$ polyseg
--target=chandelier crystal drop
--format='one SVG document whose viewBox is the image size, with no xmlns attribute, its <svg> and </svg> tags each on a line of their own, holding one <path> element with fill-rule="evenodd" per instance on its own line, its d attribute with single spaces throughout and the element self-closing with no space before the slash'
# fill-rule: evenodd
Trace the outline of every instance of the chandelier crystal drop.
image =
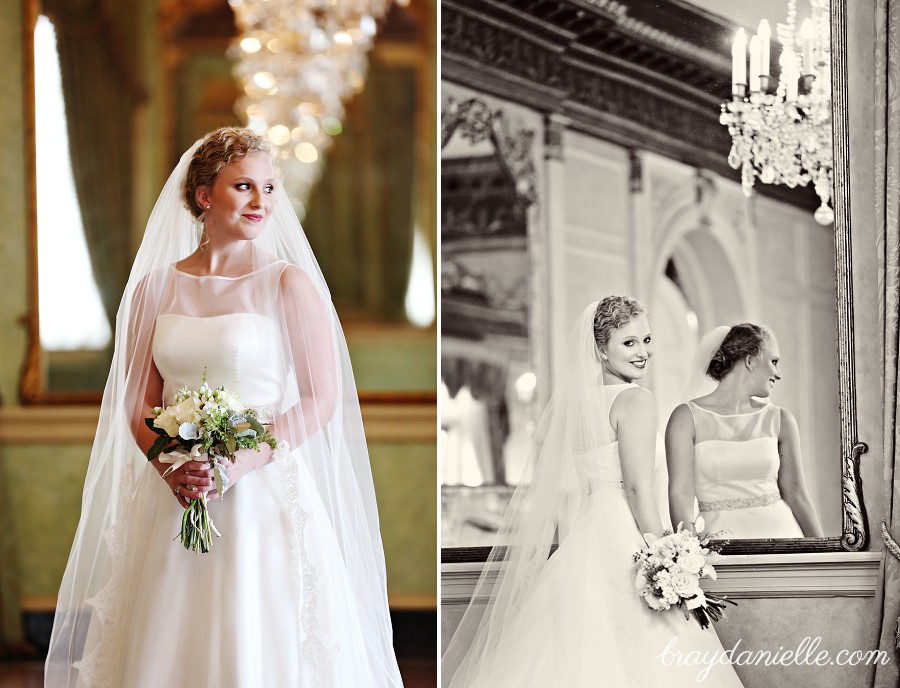
<svg viewBox="0 0 900 688">
<path fill-rule="evenodd" d="M 733 142 L 728 161 L 732 168 L 741 170 L 744 194 L 750 197 L 756 178 L 766 184 L 781 184 L 793 188 L 812 183 L 821 203 L 815 214 L 816 221 L 824 225 L 832 224 L 834 217 L 832 205 L 833 176 L 832 104 L 829 0 L 810 0 L 812 15 L 803 21 L 798 32 L 796 24 L 796 0 L 789 0 L 786 23 L 776 25 L 776 37 L 782 47 L 777 80 L 772 76 L 769 63 L 771 30 L 765 19 L 760 22 L 757 34 L 747 41 L 743 28 L 738 31 L 732 50 L 732 100 L 721 105 L 720 123 L 727 126 Z"/>
<path fill-rule="evenodd" d="M 230 48 L 235 74 L 245 94 L 237 103 L 238 113 L 245 116 L 249 127 L 263 134 L 276 146 L 286 185 L 294 200 L 302 204 L 319 174 L 322 153 L 330 146 L 333 137 L 341 133 L 345 102 L 364 87 L 367 64 L 366 54 L 372 45 L 378 22 L 388 10 L 392 0 L 228 0 L 235 14 L 240 34 Z"/>
</svg>

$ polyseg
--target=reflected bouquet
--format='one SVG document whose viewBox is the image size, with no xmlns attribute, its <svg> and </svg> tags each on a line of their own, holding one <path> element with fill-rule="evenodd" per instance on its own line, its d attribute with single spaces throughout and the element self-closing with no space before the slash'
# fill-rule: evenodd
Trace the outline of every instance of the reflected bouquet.
<svg viewBox="0 0 900 688">
<path fill-rule="evenodd" d="M 216 488 L 221 497 L 228 485 L 228 474 L 220 459 L 225 458 L 235 461 L 235 452 L 241 449 L 258 449 L 263 442 L 275 449 L 277 445 L 275 437 L 259 422 L 256 411 L 243 407 L 237 394 L 223 387 L 212 389 L 207 384 L 205 370 L 198 391 L 182 387 L 175 396 L 171 405 L 152 409 L 152 417 L 145 419 L 146 425 L 159 436 L 146 453 L 150 461 L 159 458 L 162 463 L 172 464 L 163 475 L 167 475 L 188 461 L 207 461 L 213 470 Z M 199 499 L 191 500 L 183 516 L 180 539 L 185 548 L 199 554 L 209 552 L 212 535 L 220 536 L 209 515 L 206 492 Z"/>
<path fill-rule="evenodd" d="M 694 527 L 699 535 L 682 528 L 680 522 L 674 533 L 667 531 L 659 539 L 650 533 L 643 536 L 648 545 L 633 555 L 636 568 L 635 586 L 650 609 L 661 611 L 675 607 L 681 609 L 686 618 L 695 617 L 703 629 L 724 617 L 725 604 L 737 604 L 723 597 L 704 592 L 700 586 L 700 579 L 705 578 L 715 580 L 717 576 L 715 569 L 711 563 L 711 554 L 717 553 L 718 549 L 709 545 L 710 536 L 703 533 L 704 523 L 702 517 L 698 517 Z"/>
</svg>

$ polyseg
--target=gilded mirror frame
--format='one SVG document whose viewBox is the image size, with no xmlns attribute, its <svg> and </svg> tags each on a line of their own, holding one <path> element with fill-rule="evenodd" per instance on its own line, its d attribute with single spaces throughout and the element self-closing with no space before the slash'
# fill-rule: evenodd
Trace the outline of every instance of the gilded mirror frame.
<svg viewBox="0 0 900 688">
<path fill-rule="evenodd" d="M 832 75 L 832 107 L 835 183 L 833 198 L 835 217 L 833 230 L 835 238 L 835 300 L 837 320 L 837 346 L 840 431 L 840 471 L 841 491 L 842 530 L 840 535 L 816 538 L 778 539 L 752 539 L 725 541 L 722 551 L 726 554 L 770 554 L 783 553 L 858 552 L 866 549 L 870 539 L 859 471 L 861 457 L 867 452 L 868 446 L 858 438 L 855 363 L 849 168 L 849 142 L 847 68 L 847 0 L 831 0 Z M 491 547 L 442 548 L 442 563 L 484 562 Z M 498 79 L 492 72 L 490 82 L 496 84 Z M 455 5 L 455 0 L 445 0 L 445 4 Z M 538 105 L 540 96 L 536 94 L 534 104 Z M 453 64 L 452 58 L 444 62 Z"/>
</svg>

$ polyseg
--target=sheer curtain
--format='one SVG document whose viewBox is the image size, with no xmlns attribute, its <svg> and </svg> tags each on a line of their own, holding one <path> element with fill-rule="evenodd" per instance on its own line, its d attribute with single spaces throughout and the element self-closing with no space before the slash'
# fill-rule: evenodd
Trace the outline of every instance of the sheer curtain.
<svg viewBox="0 0 900 688">
<path fill-rule="evenodd" d="M 900 417 L 900 367 L 897 362 L 900 345 L 900 137 L 900 26 L 900 0 L 877 0 L 875 54 L 875 140 L 876 154 L 875 185 L 876 195 L 875 214 L 882 292 L 879 301 L 879 316 L 884 325 L 884 440 L 885 522 L 894 539 L 900 539 L 900 440 L 898 424 Z M 879 638 L 879 649 L 885 652 L 892 660 L 884 666 L 877 666 L 871 676 L 873 688 L 896 688 L 900 679 L 895 635 L 900 614 L 900 562 L 885 550 L 885 558 L 876 596 L 876 634 Z M 872 537 L 881 537 L 881 532 L 875 532 Z"/>
</svg>

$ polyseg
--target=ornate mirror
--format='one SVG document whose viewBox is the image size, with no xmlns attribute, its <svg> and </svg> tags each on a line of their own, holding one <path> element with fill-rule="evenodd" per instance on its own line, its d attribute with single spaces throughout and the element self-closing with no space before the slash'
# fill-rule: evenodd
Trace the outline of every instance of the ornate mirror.
<svg viewBox="0 0 900 688">
<path fill-rule="evenodd" d="M 782 375 L 772 401 L 792 411 L 800 426 L 803 470 L 825 537 L 730 540 L 725 553 L 815 552 L 865 549 L 868 537 L 858 467 L 867 446 L 857 439 L 848 186 L 844 4 L 834 2 L 821 30 L 827 45 L 830 37 L 833 139 L 834 223 L 823 227 L 812 215 L 824 202 L 813 186 L 755 184 L 748 198 L 729 160 L 733 137 L 720 120 L 721 105 L 732 100 L 731 47 L 739 26 L 752 35 L 760 18 L 785 22 L 786 1 L 759 4 L 676 0 L 661 5 L 632 2 L 477 3 L 472 0 L 444 0 L 442 7 L 442 223 L 443 360 L 445 397 L 443 502 L 445 561 L 483 561 L 509 494 L 519 480 L 534 420 L 547 400 L 567 328 L 585 304 L 612 292 L 633 294 L 648 304 L 657 353 L 646 383 L 658 401 L 661 427 L 677 404 L 687 365 L 701 335 L 716 326 L 748 320 L 768 324 L 780 342 Z M 526 146 L 504 144 L 496 122 L 521 122 L 533 142 L 527 164 L 522 161 Z M 514 328 L 504 319 L 501 305 L 515 282 L 520 309 Z M 515 261 L 507 261 L 514 235 L 520 237 Z M 469 404 L 469 415 L 451 403 L 461 395 Z"/>
<path fill-rule="evenodd" d="M 442 403 L 441 408 L 442 459 L 445 509 L 442 528 L 445 541 L 470 540 L 492 532 L 521 469 L 515 458 L 526 450 L 533 427 L 535 378 L 529 335 L 529 295 L 531 291 L 529 240 L 529 223 L 537 193 L 532 147 L 534 131 L 514 129 L 501 111 L 494 111 L 483 99 L 473 98 L 458 101 L 450 97 L 443 102 L 441 122 L 441 246 L 442 351 L 441 356 Z"/>
</svg>

